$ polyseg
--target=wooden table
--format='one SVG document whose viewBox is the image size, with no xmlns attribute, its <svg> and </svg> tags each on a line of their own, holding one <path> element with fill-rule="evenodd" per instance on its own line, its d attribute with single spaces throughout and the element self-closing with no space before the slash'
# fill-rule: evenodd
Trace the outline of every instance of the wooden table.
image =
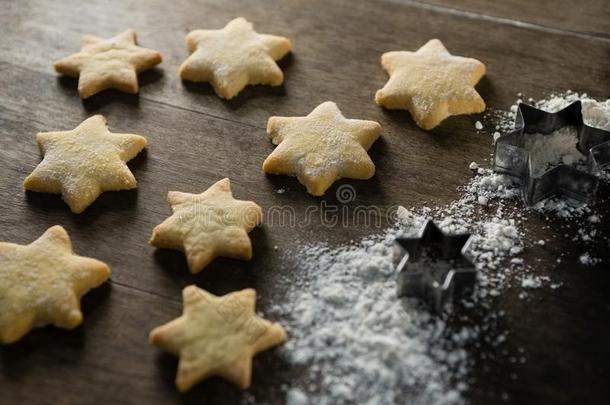
<svg viewBox="0 0 610 405">
<path fill-rule="evenodd" d="M 457 188 L 470 178 L 469 162 L 488 162 L 491 151 L 490 131 L 475 132 L 473 123 L 483 115 L 453 117 L 429 134 L 416 127 L 407 112 L 388 112 L 373 104 L 374 93 L 387 80 L 378 60 L 384 51 L 417 48 L 431 38 L 440 38 L 452 53 L 476 58 L 487 64 L 488 74 L 477 87 L 490 108 L 507 109 L 521 92 L 535 98 L 571 88 L 601 99 L 610 97 L 610 6 L 606 0 L 490 2 L 483 0 L 376 1 L 324 0 L 255 1 L 122 0 L 92 1 L 3 0 L 0 8 L 0 240 L 27 244 L 53 224 L 62 224 L 71 235 L 76 252 L 106 261 L 113 269 L 112 280 L 84 297 L 85 324 L 71 333 L 51 327 L 34 331 L 16 344 L 0 348 L 0 403 L 54 404 L 125 403 L 229 403 L 239 401 L 243 393 L 220 379 L 211 379 L 184 395 L 178 395 L 173 384 L 177 360 L 146 343 L 149 330 L 181 313 L 180 290 L 192 282 L 217 294 L 251 286 L 258 290 L 260 311 L 285 299 L 276 280 L 298 276 L 299 268 L 286 268 L 274 247 L 286 252 L 301 241 L 324 240 L 337 244 L 377 231 L 353 227 L 328 229 L 316 219 L 306 228 L 265 226 L 252 232 L 254 259 L 251 263 L 218 259 L 200 275 L 189 275 L 182 254 L 152 249 L 147 243 L 152 228 L 170 214 L 165 199 L 168 190 L 200 192 L 222 177 L 231 177 L 235 197 L 257 201 L 264 209 L 275 205 L 292 206 L 301 217 L 308 206 L 320 204 L 295 180 L 284 176 L 267 177 L 260 165 L 273 148 L 264 131 L 270 115 L 301 116 L 323 101 L 334 100 L 348 117 L 377 120 L 383 125 L 383 136 L 370 150 L 378 174 L 370 181 L 341 181 L 355 187 L 359 204 L 422 206 L 444 204 L 460 196 Z M 496 300 L 509 340 L 492 359 L 481 357 L 486 347 L 471 354 L 477 359 L 467 399 L 473 403 L 495 403 L 507 395 L 509 403 L 607 403 L 610 392 L 610 281 L 608 243 L 602 236 L 586 249 L 606 261 L 595 268 L 579 265 L 577 257 L 586 247 L 571 240 L 576 229 L 570 223 L 529 214 L 525 223 L 528 240 L 558 235 L 550 245 L 530 248 L 524 257 L 564 286 L 557 290 L 541 289 L 533 292 L 534 300 L 518 300 L 519 289 L 508 289 Z M 146 152 L 129 164 L 140 184 L 137 190 L 104 194 L 80 216 L 72 214 L 58 196 L 24 192 L 20 182 L 41 161 L 34 135 L 40 131 L 71 129 L 93 113 L 107 115 L 111 131 L 144 134 L 150 141 Z M 291 37 L 295 52 L 280 63 L 287 79 L 281 88 L 250 87 L 229 103 L 217 98 L 209 86 L 182 83 L 175 72 L 186 55 L 184 35 L 194 28 L 219 28 L 236 16 L 247 17 L 259 32 Z M 165 58 L 159 68 L 142 74 L 139 97 L 108 91 L 83 102 L 77 97 L 75 80 L 59 78 L 52 70 L 52 62 L 78 50 L 81 35 L 89 33 L 108 38 L 129 27 L 137 30 L 141 45 L 160 50 Z M 300 379 L 299 371 L 281 362 L 273 350 L 255 357 L 252 392 L 260 402 L 282 403 L 281 385 Z M 602 214 L 608 212 L 610 191 L 605 186 L 598 207 Z M 510 358 L 521 347 L 528 361 L 513 363 Z M 608 238 L 610 222 L 606 214 L 599 229 Z M 336 204 L 335 185 L 322 200 Z M 560 252 L 568 257 L 559 266 L 554 259 Z"/>
</svg>

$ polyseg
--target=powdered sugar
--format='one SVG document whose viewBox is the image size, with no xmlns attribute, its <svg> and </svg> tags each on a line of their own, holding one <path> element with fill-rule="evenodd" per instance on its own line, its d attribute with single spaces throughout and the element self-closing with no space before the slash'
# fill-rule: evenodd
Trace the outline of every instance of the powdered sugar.
<svg viewBox="0 0 610 405">
<path fill-rule="evenodd" d="M 307 385 L 296 388 L 300 394 L 306 395 L 309 403 L 326 404 L 349 403 L 379 404 L 394 403 L 405 383 L 415 390 L 415 399 L 422 403 L 448 403 L 459 397 L 459 391 L 447 390 L 449 379 L 455 373 L 465 373 L 465 367 L 459 363 L 466 358 L 464 351 L 458 348 L 445 351 L 431 344 L 444 329 L 444 323 L 423 312 L 403 309 L 403 302 L 396 298 L 396 287 L 391 259 L 391 244 L 395 233 L 390 231 L 381 237 L 368 239 L 357 245 L 332 249 L 319 245 L 310 246 L 300 253 L 308 260 L 300 261 L 308 281 L 307 286 L 296 286 L 289 301 L 295 304 L 289 309 L 292 338 L 283 349 L 292 363 L 310 365 L 308 380 L 317 382 L 313 388 Z M 293 389 L 287 399 L 296 396 Z"/>
<path fill-rule="evenodd" d="M 392 242 L 397 235 L 414 236 L 429 217 L 434 217 L 445 232 L 471 231 L 475 234 L 471 251 L 480 274 L 478 291 L 471 299 L 476 301 L 492 299 L 505 284 L 506 272 L 499 267 L 503 257 L 518 255 L 522 251 L 521 232 L 518 228 L 519 221 L 500 206 L 486 219 L 474 221 L 475 207 L 472 193 L 480 184 L 511 185 L 506 178 L 494 176 L 494 181 L 482 182 L 478 175 L 466 189 L 466 196 L 448 206 L 440 208 L 423 208 L 417 211 L 399 207 L 396 214 L 399 223 L 382 234 L 368 238 L 357 244 L 332 248 L 317 244 L 301 248 L 294 256 L 304 277 L 302 284 L 294 285 L 288 301 L 294 304 L 277 309 L 286 315 L 292 338 L 283 349 L 290 362 L 308 366 L 308 383 L 294 387 L 286 397 L 298 405 L 305 395 L 309 403 L 326 404 L 346 403 L 389 404 L 398 401 L 426 404 L 462 403 L 462 392 L 468 387 L 468 374 L 470 362 L 464 347 L 479 335 L 479 327 L 448 328 L 443 319 L 436 318 L 412 302 L 397 299 L 395 277 L 392 260 Z M 480 193 L 491 193 L 489 186 Z M 403 392 L 405 385 L 409 387 L 408 395 Z"/>
<path fill-rule="evenodd" d="M 528 288 L 533 289 L 542 287 L 544 281 L 548 281 L 549 279 L 550 278 L 543 276 L 542 277 L 538 276 L 528 275 L 521 279 L 521 286 L 524 288 Z"/>
<path fill-rule="evenodd" d="M 588 266 L 597 264 L 600 260 L 599 258 L 592 257 L 589 252 L 585 252 L 579 257 L 579 261 L 583 264 Z"/>
<path fill-rule="evenodd" d="M 529 153 L 531 163 L 532 173 L 533 177 L 538 177 L 550 169 L 560 164 L 574 166 L 586 170 L 585 163 L 585 157 L 577 148 L 578 138 L 576 129 L 572 127 L 563 127 L 548 135 L 540 134 L 531 134 L 525 138 L 525 147 Z"/>
<path fill-rule="evenodd" d="M 396 299 L 396 283 L 392 260 L 392 243 L 397 234 L 414 236 L 428 217 L 400 207 L 398 215 L 401 226 L 389 228 L 384 234 L 366 239 L 360 243 L 332 249 L 323 245 L 314 245 L 301 249 L 298 254 L 300 268 L 307 280 L 293 288 L 290 298 L 291 306 L 281 307 L 288 312 L 291 338 L 283 350 L 292 363 L 309 365 L 308 381 L 316 381 L 313 387 L 309 384 L 293 388 L 288 394 L 289 403 L 302 403 L 305 395 L 308 403 L 325 404 L 349 403 L 388 404 L 398 401 L 426 404 L 459 403 L 467 382 L 469 362 L 464 346 L 478 336 L 477 328 L 448 329 L 443 320 L 418 307 L 412 302 Z M 518 235 L 511 224 L 498 222 L 477 240 L 475 251 L 480 269 L 493 262 L 486 254 L 510 251 L 517 241 Z M 496 242 L 489 239 L 499 233 L 503 236 Z M 405 385 L 411 388 L 408 395 L 402 392 Z M 445 221 L 445 228 L 454 225 Z"/>
<path fill-rule="evenodd" d="M 591 98 L 585 93 L 580 94 L 569 90 L 564 94 L 552 94 L 546 99 L 540 100 L 535 103 L 536 107 L 551 112 L 556 112 L 564 108 L 575 101 L 580 100 L 582 104 L 583 119 L 586 124 L 600 129 L 610 130 L 610 99 L 603 101 L 597 101 Z"/>
</svg>

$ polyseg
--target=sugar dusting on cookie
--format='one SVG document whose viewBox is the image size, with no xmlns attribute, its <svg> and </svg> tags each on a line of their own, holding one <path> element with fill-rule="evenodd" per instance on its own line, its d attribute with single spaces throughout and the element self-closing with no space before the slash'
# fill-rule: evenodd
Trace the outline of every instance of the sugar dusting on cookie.
<svg viewBox="0 0 610 405">
<path fill-rule="evenodd" d="M 271 309 L 287 326 L 291 337 L 281 352 L 290 364 L 304 368 L 303 379 L 285 388 L 287 404 L 309 404 L 361 403 L 380 404 L 400 402 L 420 404 L 464 403 L 464 392 L 470 389 L 470 374 L 475 362 L 466 349 L 473 341 L 489 346 L 487 357 L 496 356 L 510 332 L 498 324 L 503 315 L 493 301 L 508 288 L 517 289 L 519 299 L 527 300 L 538 288 L 554 290 L 562 286 L 551 274 L 539 274 L 534 263 L 528 263 L 522 254 L 528 246 L 544 246 L 548 240 L 527 241 L 523 224 L 530 214 L 552 218 L 571 218 L 560 230 L 580 244 L 608 242 L 608 237 L 596 232 L 600 217 L 595 208 L 563 199 L 550 199 L 528 210 L 520 201 L 519 185 L 510 177 L 498 174 L 478 163 L 470 166 L 474 176 L 461 190 L 461 198 L 445 206 L 410 209 L 399 207 L 396 212 L 396 222 L 385 231 L 356 243 L 337 247 L 318 243 L 285 250 L 286 260 L 294 262 L 303 277 L 297 282 L 292 281 L 284 304 Z M 474 295 L 464 303 L 465 311 L 475 311 L 481 320 L 449 325 L 412 301 L 401 301 L 396 298 L 396 283 L 391 260 L 392 241 L 398 234 L 415 234 L 427 218 L 434 218 L 445 232 L 471 232 L 474 236 L 473 252 L 479 273 L 478 287 Z M 578 98 L 584 98 L 583 115 L 590 126 L 607 127 L 610 117 L 610 101 L 598 102 L 571 92 L 563 95 L 555 95 L 536 103 L 540 108 L 559 109 Z M 509 111 L 489 111 L 485 130 L 494 138 L 512 128 L 516 106 Z M 585 251 L 579 259 L 583 266 L 597 265 L 600 259 Z M 547 163 L 563 160 L 561 149 L 557 148 L 558 155 L 544 157 Z M 527 361 L 527 353 L 514 353 L 516 361 Z"/>
</svg>

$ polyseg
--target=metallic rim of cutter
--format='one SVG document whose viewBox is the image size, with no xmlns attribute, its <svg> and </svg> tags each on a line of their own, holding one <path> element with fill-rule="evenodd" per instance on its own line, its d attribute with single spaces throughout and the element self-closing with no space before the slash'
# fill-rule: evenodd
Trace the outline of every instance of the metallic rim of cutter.
<svg viewBox="0 0 610 405">
<path fill-rule="evenodd" d="M 428 219 L 416 237 L 399 237 L 394 240 L 394 261 L 395 267 L 398 272 L 398 280 L 397 297 L 417 297 L 428 303 L 438 313 L 442 313 L 444 306 L 447 302 L 452 301 L 456 294 L 466 289 L 473 287 L 477 276 L 477 272 L 470 255 L 470 246 L 472 239 L 471 234 L 445 234 L 432 220 Z M 436 253 L 434 258 L 452 262 L 456 268 L 450 270 L 442 276 L 441 280 L 436 279 L 432 271 L 420 272 L 409 271 L 408 266 L 409 261 L 415 262 L 421 258 L 422 253 L 432 252 Z"/>
<path fill-rule="evenodd" d="M 549 197 L 558 195 L 565 196 L 584 202 L 593 202 L 597 191 L 599 180 L 595 174 L 599 171 L 610 165 L 610 132 L 599 128 L 592 127 L 585 124 L 582 115 L 582 102 L 578 100 L 559 111 L 551 113 L 523 103 L 519 103 L 515 120 L 515 129 L 496 140 L 493 167 L 493 171 L 514 176 L 521 179 L 523 199 L 527 205 L 532 205 Z M 578 137 L 577 149 L 587 157 L 588 171 L 579 170 L 572 166 L 561 164 L 554 167 L 537 177 L 532 176 L 531 160 L 528 151 L 525 147 L 525 138 L 527 134 L 539 133 L 547 135 L 564 126 L 576 126 Z"/>
</svg>

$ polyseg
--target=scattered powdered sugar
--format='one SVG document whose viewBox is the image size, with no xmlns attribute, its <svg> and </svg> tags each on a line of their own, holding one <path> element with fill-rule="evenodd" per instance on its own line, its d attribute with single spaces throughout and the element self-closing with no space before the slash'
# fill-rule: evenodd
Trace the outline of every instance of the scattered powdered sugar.
<svg viewBox="0 0 610 405">
<path fill-rule="evenodd" d="M 370 237 L 358 243 L 332 248 L 322 244 L 309 245 L 289 255 L 295 260 L 304 279 L 293 285 L 286 305 L 275 309 L 285 315 L 291 338 L 284 347 L 283 351 L 291 363 L 305 367 L 308 375 L 304 382 L 291 388 L 287 394 L 288 404 L 312 403 L 323 404 L 358 403 L 367 404 L 390 404 L 398 401 L 419 404 L 463 403 L 462 393 L 468 388 L 470 361 L 464 347 L 479 337 L 479 326 L 448 327 L 445 319 L 432 316 L 428 311 L 413 303 L 396 298 L 396 277 L 392 261 L 392 244 L 396 236 L 415 236 L 428 218 L 434 218 L 445 232 L 472 232 L 474 236 L 470 251 L 479 270 L 479 287 L 465 305 L 472 307 L 496 296 L 505 285 L 511 267 L 501 268 L 502 259 L 520 254 L 523 249 L 519 220 L 501 206 L 485 219 L 475 220 L 474 190 L 491 196 L 491 184 L 504 187 L 501 196 L 512 196 L 512 181 L 502 176 L 492 175 L 493 179 L 481 180 L 482 176 L 476 176 L 465 189 L 465 196 L 447 207 L 412 210 L 400 207 L 396 214 L 398 223 L 381 234 Z M 409 387 L 409 393 L 404 392 L 405 386 Z"/>
<path fill-rule="evenodd" d="M 298 388 L 291 388 L 287 393 L 286 403 L 288 404 L 297 405 L 309 405 L 308 398 L 306 394 Z"/>
<path fill-rule="evenodd" d="M 467 200 L 462 202 L 462 205 L 469 202 L 473 196 L 481 197 L 482 196 L 489 200 L 494 198 L 507 199 L 513 198 L 520 195 L 520 188 L 516 179 L 507 175 L 495 173 L 490 169 L 478 168 L 477 174 L 465 188 L 466 194 L 463 199 Z"/>
<path fill-rule="evenodd" d="M 589 252 L 586 252 L 580 256 L 579 259 L 580 262 L 585 265 L 594 265 L 598 263 L 601 259 L 595 258 L 591 256 Z"/>
<path fill-rule="evenodd" d="M 521 281 L 521 285 L 523 288 L 527 288 L 534 289 L 542 287 L 544 281 L 550 281 L 549 277 L 545 276 L 540 276 L 528 275 L 524 277 L 523 277 Z"/>
<path fill-rule="evenodd" d="M 553 197 L 539 202 L 532 207 L 533 210 L 543 214 L 549 214 L 561 218 L 573 218 L 582 217 L 591 212 L 591 207 L 585 203 L 571 199 Z"/>
<path fill-rule="evenodd" d="M 357 244 L 333 248 L 318 244 L 305 247 L 298 252 L 299 268 L 304 277 L 304 282 L 293 286 L 288 302 L 293 304 L 282 306 L 281 311 L 288 316 L 290 338 L 283 350 L 293 364 L 307 366 L 307 383 L 288 390 L 287 399 L 289 404 L 313 403 L 320 404 L 358 403 L 363 404 L 390 404 L 399 401 L 420 404 L 462 403 L 462 393 L 468 386 L 469 360 L 464 346 L 476 339 L 479 332 L 477 327 L 448 328 L 444 319 L 435 317 L 412 302 L 397 299 L 395 274 L 392 259 L 392 243 L 397 235 L 415 236 L 428 216 L 400 207 L 397 214 L 400 226 L 390 228 L 383 234 L 368 238 Z M 496 257 L 508 254 L 519 244 L 519 233 L 511 221 L 494 219 L 482 225 L 484 231 L 475 241 L 473 250 L 478 268 L 489 269 L 498 264 Z M 447 229 L 462 225 L 449 221 L 441 221 L 440 226 Z M 403 392 L 406 385 L 410 388 L 408 393 Z"/>
<path fill-rule="evenodd" d="M 444 322 L 423 311 L 404 309 L 405 303 L 396 298 L 396 285 L 391 258 L 395 229 L 382 236 L 365 240 L 357 245 L 331 249 L 322 245 L 310 246 L 301 252 L 307 283 L 294 289 L 291 297 L 292 307 L 288 308 L 291 339 L 284 348 L 292 363 L 308 366 L 309 384 L 294 388 L 289 393 L 287 399 L 299 398 L 294 403 L 338 404 L 343 403 L 386 404 L 397 402 L 401 389 L 406 385 L 413 389 L 415 400 L 420 403 L 451 403 L 460 397 L 459 388 L 447 390 L 452 376 L 466 375 L 466 353 L 459 347 L 445 350 L 439 337 L 444 333 Z M 473 336 L 467 331 L 460 338 L 467 340 Z"/>
<path fill-rule="evenodd" d="M 589 206 L 566 199 L 548 199 L 531 208 L 525 208 L 520 200 L 521 187 L 513 177 L 498 174 L 473 162 L 468 166 L 474 172 L 471 180 L 461 188 L 461 197 L 445 206 L 437 207 L 399 208 L 396 213 L 396 223 L 381 234 L 371 236 L 359 242 L 341 246 L 313 244 L 286 251 L 286 260 L 299 268 L 300 280 L 291 280 L 285 303 L 272 309 L 289 330 L 290 338 L 281 350 L 288 362 L 302 369 L 302 378 L 286 388 L 287 404 L 389 404 L 397 402 L 419 404 L 458 404 L 464 402 L 464 392 L 470 388 L 470 372 L 473 362 L 465 348 L 482 339 L 500 346 L 506 338 L 507 331 L 490 332 L 489 326 L 502 315 L 495 308 L 494 299 L 508 288 L 520 288 L 519 297 L 525 300 L 539 288 L 558 289 L 562 284 L 553 281 L 551 276 L 536 274 L 521 255 L 526 245 L 522 223 L 532 212 L 539 215 L 579 220 L 579 229 L 572 233 L 577 240 L 588 242 L 599 236 L 593 227 L 600 222 L 599 215 Z M 430 217 L 447 233 L 469 232 L 474 236 L 469 250 L 479 271 L 476 292 L 462 301 L 463 310 L 486 310 L 479 322 L 467 324 L 452 322 L 451 312 L 437 318 L 415 301 L 396 298 L 397 283 L 392 260 L 392 243 L 396 236 L 415 235 Z M 556 95 L 534 103 L 540 107 L 553 111 L 583 97 L 583 114 L 590 126 L 608 127 L 610 115 L 609 101 L 598 102 L 571 92 L 566 95 Z M 541 167 L 561 162 L 575 164 L 580 160 L 571 155 L 575 133 L 556 131 L 556 147 L 546 148 L 534 137 L 530 146 Z M 509 112 L 490 112 L 495 124 L 491 126 L 493 139 L 512 128 L 516 106 Z M 583 265 L 594 265 L 600 261 L 586 252 L 578 258 Z M 545 240 L 541 239 L 528 245 L 545 246 Z"/>
</svg>

